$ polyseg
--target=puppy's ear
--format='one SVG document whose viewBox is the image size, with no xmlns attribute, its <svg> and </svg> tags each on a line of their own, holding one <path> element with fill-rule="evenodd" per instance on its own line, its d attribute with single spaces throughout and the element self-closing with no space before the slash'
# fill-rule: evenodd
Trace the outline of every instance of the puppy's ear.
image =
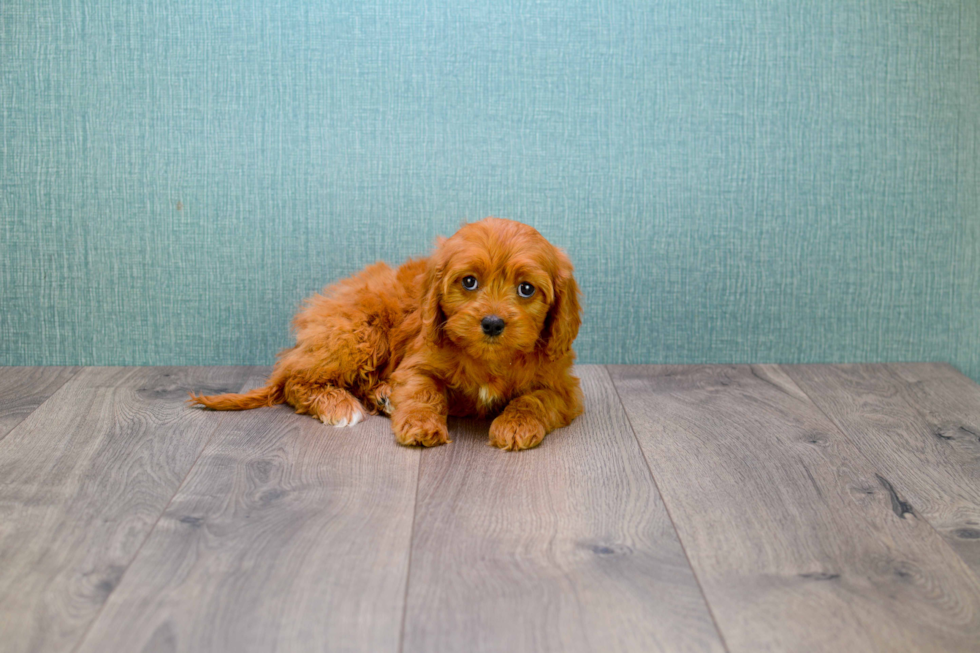
<svg viewBox="0 0 980 653">
<path fill-rule="evenodd" d="M 446 319 L 441 307 L 442 284 L 445 264 L 437 251 L 429 259 L 425 282 L 423 289 L 421 303 L 421 315 L 423 332 L 427 339 L 438 342 L 442 337 L 442 326 Z"/>
<path fill-rule="evenodd" d="M 558 360 L 568 353 L 578 333 L 581 322 L 580 290 L 573 276 L 573 268 L 565 253 L 557 252 L 558 269 L 553 280 L 554 286 L 554 301 L 547 317 L 543 330 L 545 352 L 550 360 Z"/>
</svg>

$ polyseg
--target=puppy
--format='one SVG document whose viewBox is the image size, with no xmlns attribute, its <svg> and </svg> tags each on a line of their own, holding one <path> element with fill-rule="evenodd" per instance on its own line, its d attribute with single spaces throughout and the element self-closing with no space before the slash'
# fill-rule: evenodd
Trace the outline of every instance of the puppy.
<svg viewBox="0 0 980 653">
<path fill-rule="evenodd" d="M 579 380 L 572 375 L 572 345 L 581 324 L 579 292 L 568 257 L 528 225 L 504 219 L 488 218 L 464 226 L 449 239 L 440 239 L 430 258 L 410 260 L 395 270 L 381 261 L 307 299 L 293 322 L 297 345 L 280 353 L 267 385 L 246 393 L 211 396 L 191 395 L 191 403 L 217 410 L 238 410 L 287 403 L 297 411 L 335 426 L 352 426 L 370 413 L 389 413 L 396 440 L 403 445 L 437 446 L 448 442 L 447 416 L 495 416 L 490 427 L 490 444 L 508 451 L 537 447 L 548 432 L 567 425 L 584 410 Z"/>
</svg>

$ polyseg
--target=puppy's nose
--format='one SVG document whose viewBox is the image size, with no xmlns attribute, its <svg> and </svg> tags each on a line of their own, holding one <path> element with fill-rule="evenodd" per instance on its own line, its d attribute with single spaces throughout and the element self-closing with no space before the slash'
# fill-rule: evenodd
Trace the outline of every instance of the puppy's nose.
<svg viewBox="0 0 980 653">
<path fill-rule="evenodd" d="M 504 330 L 505 324 L 504 320 L 498 316 L 494 315 L 490 315 L 483 318 L 481 322 L 482 329 L 485 334 L 489 336 L 497 336 Z"/>
</svg>

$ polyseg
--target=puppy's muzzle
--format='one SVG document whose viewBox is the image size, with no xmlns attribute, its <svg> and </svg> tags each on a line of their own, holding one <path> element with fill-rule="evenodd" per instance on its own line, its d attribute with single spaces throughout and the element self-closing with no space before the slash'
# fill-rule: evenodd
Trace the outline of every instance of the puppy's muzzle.
<svg viewBox="0 0 980 653">
<path fill-rule="evenodd" d="M 491 315 L 483 318 L 481 322 L 481 326 L 484 333 L 488 336 L 494 337 L 500 335 L 504 329 L 505 323 L 503 319 L 495 315 Z"/>
</svg>

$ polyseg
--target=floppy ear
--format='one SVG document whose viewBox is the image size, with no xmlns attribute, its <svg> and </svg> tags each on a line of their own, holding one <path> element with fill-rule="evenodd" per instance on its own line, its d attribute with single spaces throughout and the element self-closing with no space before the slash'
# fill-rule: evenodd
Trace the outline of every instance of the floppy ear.
<svg viewBox="0 0 980 653">
<path fill-rule="evenodd" d="M 565 255 L 559 251 L 558 258 L 559 266 L 554 278 L 554 300 L 542 331 L 545 343 L 545 351 L 550 360 L 558 360 L 568 353 L 578 333 L 581 322 L 580 290 L 573 276 L 573 267 Z"/>
<path fill-rule="evenodd" d="M 442 282 L 445 265 L 438 253 L 434 253 L 430 258 L 423 289 L 421 303 L 422 330 L 426 338 L 433 341 L 439 341 L 442 337 L 442 326 L 447 318 L 441 308 Z"/>
</svg>

